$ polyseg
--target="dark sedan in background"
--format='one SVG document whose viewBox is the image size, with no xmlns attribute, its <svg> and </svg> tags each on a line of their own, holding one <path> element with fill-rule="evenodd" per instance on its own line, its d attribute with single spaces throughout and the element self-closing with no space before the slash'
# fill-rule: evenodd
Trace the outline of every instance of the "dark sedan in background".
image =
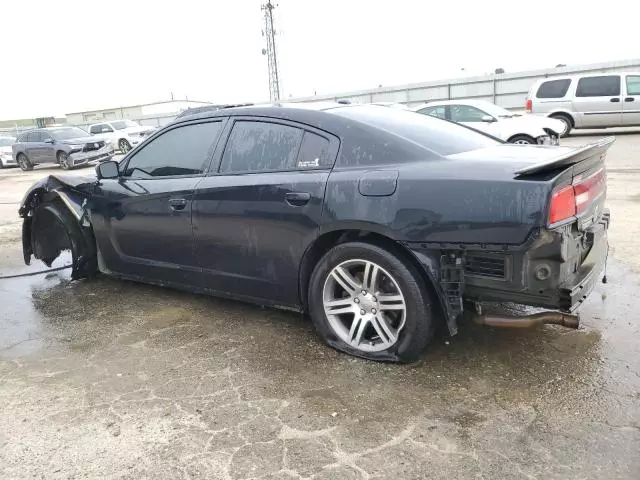
<svg viewBox="0 0 640 480">
<path fill-rule="evenodd" d="M 77 127 L 52 127 L 50 128 L 36 129 L 22 133 L 12 147 L 14 158 L 23 171 L 31 170 L 35 165 L 48 163 L 57 164 L 64 169 L 68 169 L 89 164 L 89 163 L 109 160 L 113 157 L 114 149 L 111 145 L 109 140 L 101 137 L 91 136 L 83 130 Z"/>
<path fill-rule="evenodd" d="M 576 327 L 578 318 L 570 314 L 581 304 L 603 272 L 607 250 L 608 211 L 604 208 L 606 175 L 604 159 L 612 138 L 581 148 L 510 145 L 463 126 L 411 112 L 379 106 L 328 104 L 232 108 L 186 116 L 157 132 L 118 163 L 108 161 L 97 166 L 97 177 L 51 176 L 34 185 L 22 204 L 24 257 L 28 263 L 32 255 L 50 265 L 64 248 L 73 251 L 73 278 L 92 276 L 96 271 L 123 278 L 308 312 L 323 340 L 339 350 L 373 360 L 412 362 L 420 355 L 440 320 L 453 336 L 467 301 L 508 301 L 556 310 L 523 319 L 476 314 L 480 323 L 512 326 L 550 322 Z"/>
</svg>

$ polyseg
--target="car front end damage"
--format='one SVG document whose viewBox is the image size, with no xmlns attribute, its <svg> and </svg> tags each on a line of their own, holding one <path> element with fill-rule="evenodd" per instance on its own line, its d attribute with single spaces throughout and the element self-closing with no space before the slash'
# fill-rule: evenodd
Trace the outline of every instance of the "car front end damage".
<svg viewBox="0 0 640 480">
<path fill-rule="evenodd" d="M 64 251 L 70 251 L 72 255 L 72 278 L 76 279 L 93 275 L 97 271 L 96 248 L 92 228 L 86 216 L 85 206 L 96 178 L 52 176 L 52 175 L 33 185 L 22 201 L 18 213 L 23 219 L 22 238 L 24 261 L 29 266 L 32 257 L 40 260 L 50 267 L 55 259 Z"/>
<path fill-rule="evenodd" d="M 111 160 L 114 154 L 114 147 L 110 144 L 112 143 L 102 140 L 94 142 L 89 142 L 76 148 L 72 148 L 69 154 L 70 166 L 75 167 L 89 164 L 93 164 L 105 161 Z"/>
</svg>

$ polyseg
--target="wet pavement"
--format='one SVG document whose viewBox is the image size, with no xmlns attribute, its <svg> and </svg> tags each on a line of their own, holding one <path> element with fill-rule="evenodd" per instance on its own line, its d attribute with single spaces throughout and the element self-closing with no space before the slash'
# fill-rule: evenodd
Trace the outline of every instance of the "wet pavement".
<svg viewBox="0 0 640 480">
<path fill-rule="evenodd" d="M 581 310 L 582 327 L 577 331 L 551 326 L 530 330 L 499 330 L 463 322 L 456 338 L 438 335 L 421 362 L 407 366 L 379 364 L 348 357 L 323 345 L 309 321 L 300 315 L 101 277 L 86 281 L 69 281 L 69 270 L 0 280 L 0 478 L 85 478 L 330 479 L 437 478 L 640 479 L 640 274 L 640 255 L 633 249 L 635 225 L 628 216 L 640 203 L 639 175 L 621 147 L 640 145 L 640 136 L 625 136 L 609 157 L 615 171 L 609 174 L 614 247 L 606 285 L 599 284 Z M 22 266 L 14 217 L 0 223 L 3 247 L 0 257 L 0 276 L 34 272 L 44 265 Z M 14 201 L 5 187 L 20 171 L 0 176 L 0 200 Z"/>
</svg>

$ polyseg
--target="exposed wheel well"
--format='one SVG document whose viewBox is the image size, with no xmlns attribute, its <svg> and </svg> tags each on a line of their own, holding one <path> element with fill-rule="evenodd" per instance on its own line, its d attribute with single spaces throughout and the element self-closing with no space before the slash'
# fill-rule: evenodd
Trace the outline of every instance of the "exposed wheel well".
<svg viewBox="0 0 640 480">
<path fill-rule="evenodd" d="M 59 162 L 60 154 L 65 153 L 67 153 L 62 150 L 58 150 L 56 153 L 56 158 Z"/>
<path fill-rule="evenodd" d="M 379 246 L 391 252 L 414 267 L 421 277 L 426 287 L 434 300 L 436 312 L 444 319 L 445 317 L 443 308 L 433 282 L 429 277 L 424 267 L 415 256 L 402 245 L 396 241 L 379 233 L 357 230 L 341 230 L 327 233 L 321 236 L 308 248 L 302 260 L 299 277 L 299 293 L 304 311 L 308 310 L 308 292 L 310 277 L 317 263 L 330 249 L 339 244 L 354 241 L 364 242 Z"/>
</svg>

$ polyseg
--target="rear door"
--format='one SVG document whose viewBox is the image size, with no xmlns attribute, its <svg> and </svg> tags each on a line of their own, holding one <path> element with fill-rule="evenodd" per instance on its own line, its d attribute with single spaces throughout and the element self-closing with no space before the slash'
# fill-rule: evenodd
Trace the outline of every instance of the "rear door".
<svg viewBox="0 0 640 480">
<path fill-rule="evenodd" d="M 576 92 L 573 102 L 573 109 L 576 113 L 576 124 L 582 128 L 614 127 L 622 125 L 623 102 L 621 100 L 621 75 L 603 75 L 601 76 L 591 76 L 579 78 L 576 88 Z"/>
<path fill-rule="evenodd" d="M 242 297 L 261 299 L 280 305 L 297 305 L 299 301 L 298 283 L 299 267 L 303 254 L 317 236 L 322 213 L 326 183 L 338 151 L 339 141 L 331 135 L 306 126 L 274 119 L 239 117 L 234 120 L 225 148 L 218 153 L 222 160 L 217 174 L 208 176 L 198 185 L 194 203 L 194 227 L 196 243 L 196 255 L 203 270 L 203 285 L 207 290 Z"/>
<path fill-rule="evenodd" d="M 196 185 L 203 179 L 212 154 L 223 127 L 224 118 L 178 125 L 164 131 L 123 161 L 120 179 L 100 180 L 92 199 L 92 221 L 96 238 L 101 255 L 108 270 L 127 275 L 175 285 L 197 285 L 200 281 L 200 268 L 195 256 L 191 221 L 193 196 Z"/>
<path fill-rule="evenodd" d="M 25 147 L 25 152 L 30 161 L 35 164 L 45 162 L 45 149 L 50 146 L 44 143 L 44 135 L 42 131 L 34 131 L 27 134 L 27 143 Z"/>
<path fill-rule="evenodd" d="M 635 126 L 640 125 L 640 75 L 625 75 L 625 85 L 624 83 L 625 90 L 623 106 L 623 125 L 628 126 Z"/>
</svg>

